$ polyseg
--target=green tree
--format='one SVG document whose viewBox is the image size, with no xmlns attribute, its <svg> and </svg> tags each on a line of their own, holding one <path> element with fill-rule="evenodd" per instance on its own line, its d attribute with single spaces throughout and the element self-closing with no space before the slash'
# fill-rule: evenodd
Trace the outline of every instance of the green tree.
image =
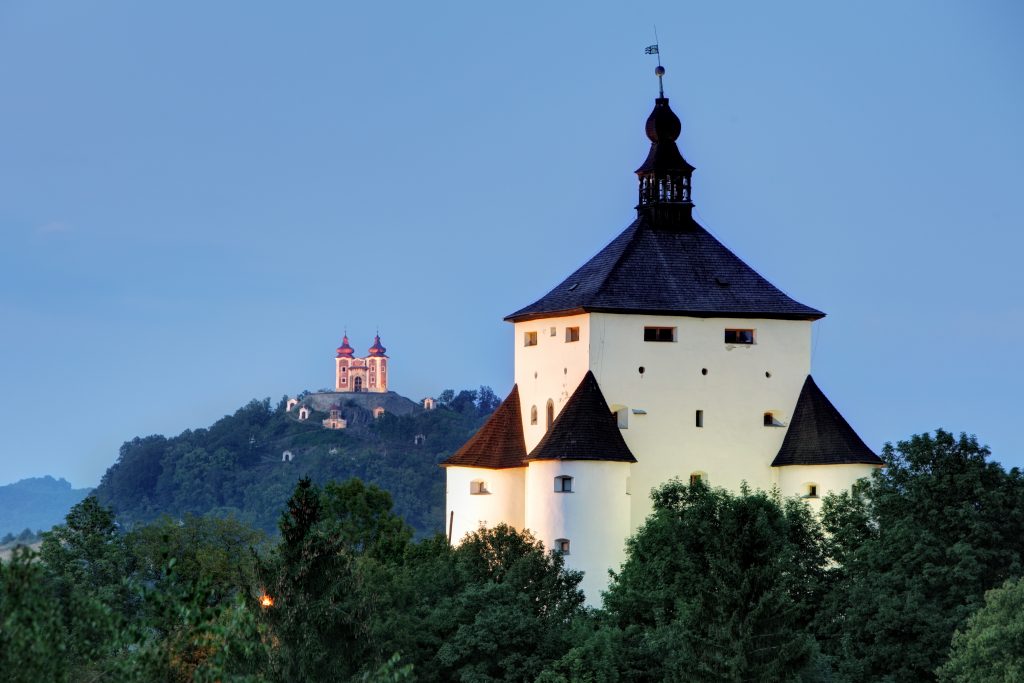
<svg viewBox="0 0 1024 683">
<path fill-rule="evenodd" d="M 365 484 L 358 479 L 351 479 L 342 483 L 328 482 L 323 490 L 324 521 L 330 525 L 348 551 L 355 554 L 366 554 L 377 558 L 400 557 L 412 536 L 412 532 L 402 519 L 392 513 L 392 498 L 389 493 L 375 486 Z"/>
<path fill-rule="evenodd" d="M 937 672 L 940 681 L 952 683 L 999 683 L 1024 680 L 1024 579 L 1008 580 L 1002 587 L 986 592 L 985 604 L 969 618 L 964 629 L 954 633 L 949 659 Z"/>
<path fill-rule="evenodd" d="M 385 656 L 378 639 L 374 637 L 374 618 L 387 598 L 387 590 L 376 590 L 378 576 L 375 564 L 363 556 L 387 545 L 384 535 L 395 541 L 396 522 L 380 518 L 390 516 L 390 506 L 375 509 L 373 504 L 384 500 L 377 491 L 353 485 L 331 486 L 325 494 L 307 478 L 298 483 L 280 523 L 282 538 L 275 561 L 266 565 L 266 574 L 276 576 L 271 593 L 276 603 L 268 612 L 269 622 L 280 643 L 277 649 L 277 666 L 281 677 L 290 680 L 347 680 L 368 667 L 383 663 Z"/>
<path fill-rule="evenodd" d="M 164 681 L 168 683 L 214 682 L 259 683 L 271 680 L 271 652 L 265 629 L 255 612 L 259 608 L 254 597 L 238 593 L 229 600 L 215 600 L 206 578 L 178 576 L 173 557 L 163 569 L 155 587 L 145 591 L 146 617 L 129 625 L 124 638 L 131 644 L 115 664 L 119 679 L 130 681 Z"/>
<path fill-rule="evenodd" d="M 675 479 L 653 492 L 654 512 L 627 544 L 628 559 L 604 596 L 608 620 L 621 631 L 627 657 L 619 664 L 626 680 L 795 680 L 814 663 L 814 642 L 804 626 L 809 620 L 821 562 L 821 535 L 815 520 L 803 504 L 782 504 L 767 493 L 744 490 L 738 495 L 697 483 L 689 487 Z M 604 631 L 602 637 L 615 639 Z"/>
<path fill-rule="evenodd" d="M 0 668 L 5 680 L 15 683 L 34 683 L 38 681 L 50 681 L 59 682 L 68 680 L 69 672 L 67 633 L 64 616 L 65 611 L 52 591 L 42 566 L 36 560 L 35 554 L 23 547 L 15 549 L 9 562 L 0 562 Z"/>
<path fill-rule="evenodd" d="M 215 602 L 232 601 L 236 595 L 250 595 L 259 588 L 255 551 L 266 542 L 266 535 L 232 518 L 187 515 L 180 521 L 165 517 L 152 524 L 141 527 L 128 534 L 127 543 L 136 564 L 139 578 L 148 584 L 157 584 L 166 574 L 165 569 L 168 562 L 174 559 L 174 580 L 197 584 L 203 581 L 210 600 Z"/>
<path fill-rule="evenodd" d="M 569 626 L 582 610 L 583 594 L 579 589 L 582 573 L 566 569 L 561 555 L 549 552 L 528 532 L 501 524 L 493 528 L 474 531 L 453 551 L 454 584 L 443 593 L 434 593 L 436 603 L 427 620 L 440 647 L 429 661 L 417 661 L 416 672 L 423 680 L 502 681 L 531 681 L 536 679 L 548 664 L 569 649 Z"/>
<path fill-rule="evenodd" d="M 132 582 L 133 566 L 123 536 L 119 533 L 111 510 L 99 504 L 94 496 L 88 496 L 70 510 L 63 525 L 58 525 L 44 535 L 40 550 L 40 558 L 51 583 L 52 590 L 63 610 L 63 620 L 69 633 L 68 650 L 72 660 L 84 666 L 114 656 L 119 645 L 118 634 L 125 621 L 135 617 L 138 603 Z"/>
<path fill-rule="evenodd" d="M 832 535 L 832 550 L 838 563 L 831 577 L 833 586 L 819 613 L 817 630 L 823 650 L 834 659 L 838 673 L 849 680 L 933 680 L 936 663 L 942 661 L 955 630 L 981 605 L 985 591 L 1021 573 L 1024 550 L 1024 479 L 1018 470 L 1006 471 L 996 463 L 986 461 L 991 452 L 978 444 L 976 437 L 937 431 L 884 447 L 885 468 L 877 471 L 856 497 L 848 493 L 825 502 L 823 523 Z"/>
</svg>

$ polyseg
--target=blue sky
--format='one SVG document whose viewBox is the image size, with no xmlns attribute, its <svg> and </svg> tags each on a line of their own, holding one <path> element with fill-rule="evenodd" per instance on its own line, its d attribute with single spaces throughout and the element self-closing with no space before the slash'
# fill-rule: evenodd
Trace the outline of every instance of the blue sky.
<svg viewBox="0 0 1024 683">
<path fill-rule="evenodd" d="M 813 372 L 819 384 L 872 447 L 937 427 L 976 433 L 1002 463 L 1024 466 L 1024 440 L 1013 410 L 1024 375 L 1024 283 L 1021 190 L 1024 185 L 1024 6 L 1017 2 L 792 2 L 634 3 L 45 3 L 11 0 L 0 5 L 0 463 L 0 484 L 35 475 L 62 475 L 78 486 L 95 485 L 125 439 L 207 425 L 250 399 L 327 386 L 343 328 L 359 352 L 368 347 L 378 326 L 392 359 L 394 389 L 415 399 L 452 387 L 511 387 L 512 332 L 501 317 L 542 295 L 633 220 L 636 169 L 648 150 L 642 126 L 656 93 L 653 58 L 642 53 L 658 23 L 668 96 L 684 124 L 680 148 L 693 165 L 697 216 L 717 237 L 787 293 L 830 314 L 816 326 Z"/>
</svg>

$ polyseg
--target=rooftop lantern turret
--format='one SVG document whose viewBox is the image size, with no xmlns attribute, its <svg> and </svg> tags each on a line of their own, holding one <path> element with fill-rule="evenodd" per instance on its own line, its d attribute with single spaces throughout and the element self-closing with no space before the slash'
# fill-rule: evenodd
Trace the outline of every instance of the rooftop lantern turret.
<svg viewBox="0 0 1024 683">
<path fill-rule="evenodd" d="M 669 106 L 669 99 L 664 96 L 663 79 L 665 68 L 659 64 L 654 71 L 659 81 L 659 94 L 653 110 L 646 121 L 645 132 L 651 143 L 650 151 L 645 161 L 636 171 L 639 181 L 638 215 L 647 217 L 656 227 L 684 227 L 689 224 L 692 210 L 691 178 L 694 167 L 685 160 L 675 143 L 681 133 L 681 122 Z"/>
</svg>

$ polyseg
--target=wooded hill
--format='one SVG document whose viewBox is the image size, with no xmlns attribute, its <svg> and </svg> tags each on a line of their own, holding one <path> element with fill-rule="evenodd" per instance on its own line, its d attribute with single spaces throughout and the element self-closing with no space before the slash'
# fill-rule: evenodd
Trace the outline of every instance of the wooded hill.
<svg viewBox="0 0 1024 683">
<path fill-rule="evenodd" d="M 168 515 L 179 519 L 187 514 L 231 516 L 268 533 L 276 533 L 279 516 L 298 479 L 308 477 L 318 484 L 357 477 L 391 492 L 395 511 L 421 536 L 442 531 L 444 513 L 444 471 L 437 465 L 465 442 L 495 408 L 499 400 L 487 386 L 477 390 L 443 391 L 434 410 L 426 411 L 418 407 L 405 416 L 386 413 L 377 419 L 356 400 L 343 401 L 342 414 L 350 426 L 343 430 L 327 430 L 320 425 L 325 413 L 314 411 L 307 421 L 298 421 L 296 411 L 285 412 L 286 399 L 273 408 L 270 399 L 254 400 L 205 429 L 187 430 L 174 438 L 157 435 L 135 438 L 122 445 L 117 462 L 107 470 L 94 494 L 101 502 L 113 508 L 121 524 L 129 527 Z M 282 461 L 284 451 L 291 451 L 292 461 Z"/>
</svg>

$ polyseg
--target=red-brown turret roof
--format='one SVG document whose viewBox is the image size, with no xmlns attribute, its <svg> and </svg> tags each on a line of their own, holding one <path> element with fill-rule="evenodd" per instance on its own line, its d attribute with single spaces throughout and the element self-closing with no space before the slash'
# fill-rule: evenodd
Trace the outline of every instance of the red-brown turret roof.
<svg viewBox="0 0 1024 683">
<path fill-rule="evenodd" d="M 354 354 L 354 350 L 350 344 L 347 335 L 344 335 L 342 344 L 337 349 L 337 358 L 352 358 Z"/>
<path fill-rule="evenodd" d="M 445 467 L 454 466 L 500 469 L 525 466 L 526 450 L 518 388 L 516 384 L 508 396 L 480 429 L 453 455 L 440 464 Z"/>
<path fill-rule="evenodd" d="M 385 357 L 386 348 L 382 346 L 379 335 L 375 336 L 374 344 L 370 347 L 369 352 L 369 356 L 378 357 Z"/>
</svg>

